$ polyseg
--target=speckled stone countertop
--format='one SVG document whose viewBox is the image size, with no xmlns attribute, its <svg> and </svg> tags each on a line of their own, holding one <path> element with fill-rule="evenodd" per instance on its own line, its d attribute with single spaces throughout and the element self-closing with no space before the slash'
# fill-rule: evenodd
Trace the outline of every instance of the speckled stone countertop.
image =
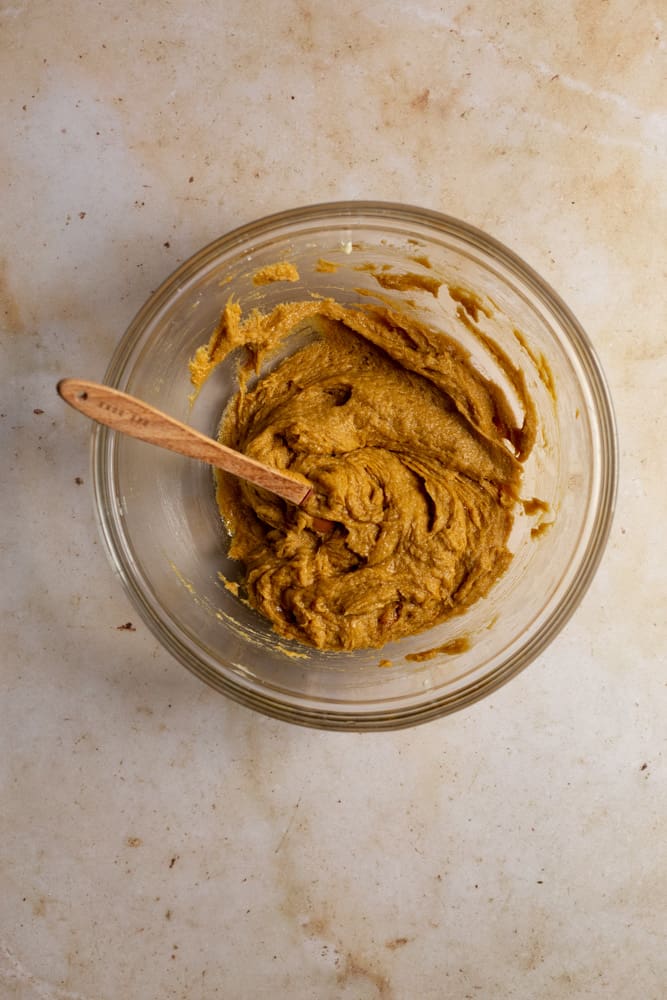
<svg viewBox="0 0 667 1000">
<path fill-rule="evenodd" d="M 114 4 L 8 0 L 0 4 L 3 238 L 0 250 L 2 654 L 0 662 L 0 997 L 4 1000 L 193 1000 L 269 997 L 368 1000 L 589 998 L 661 1000 L 667 987 L 667 808 L 666 433 L 667 31 L 664 2 L 405 2 L 229 0 L 119 0 Z M 608 375 L 619 423 L 621 476 L 617 513 L 603 565 L 574 618 L 539 661 L 493 696 L 460 713 L 411 731 L 361 736 L 304 730 L 260 717 L 206 688 L 163 651 L 134 613 L 98 541 L 90 486 L 88 424 L 57 400 L 54 383 L 66 373 L 101 378 L 115 345 L 139 306 L 174 266 L 212 238 L 255 217 L 299 204 L 354 197 L 405 201 L 459 216 L 509 244 L 558 290 L 590 333 Z"/>
</svg>

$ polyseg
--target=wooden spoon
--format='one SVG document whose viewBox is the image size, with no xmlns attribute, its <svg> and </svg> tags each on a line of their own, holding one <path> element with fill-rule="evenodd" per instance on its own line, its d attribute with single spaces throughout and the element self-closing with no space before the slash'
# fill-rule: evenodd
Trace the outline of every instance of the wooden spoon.
<svg viewBox="0 0 667 1000">
<path fill-rule="evenodd" d="M 312 492 L 312 487 L 307 481 L 299 480 L 225 446 L 132 396 L 104 385 L 77 378 L 65 378 L 58 383 L 57 392 L 66 402 L 87 416 L 117 431 L 169 450 L 201 460 L 263 488 L 298 506 L 302 505 Z M 334 523 L 321 518 L 313 518 L 314 529 L 323 532 L 331 530 Z"/>
</svg>

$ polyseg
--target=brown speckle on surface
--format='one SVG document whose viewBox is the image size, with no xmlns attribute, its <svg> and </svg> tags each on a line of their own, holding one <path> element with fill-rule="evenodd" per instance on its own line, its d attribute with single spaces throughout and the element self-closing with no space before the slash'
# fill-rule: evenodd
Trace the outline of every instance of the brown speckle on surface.
<svg viewBox="0 0 667 1000">
<path fill-rule="evenodd" d="M 430 88 L 424 88 L 411 102 L 411 107 L 417 110 L 426 110 L 429 104 L 430 94 Z"/>
<path fill-rule="evenodd" d="M 176 855 L 171 858 L 169 865 L 169 869 L 172 869 L 174 866 L 179 857 L 180 856 Z"/>
<path fill-rule="evenodd" d="M 399 937 L 392 940 L 385 942 L 385 947 L 390 950 L 395 950 L 409 943 L 410 938 L 406 937 Z"/>
<path fill-rule="evenodd" d="M 0 314 L 2 314 L 10 331 L 20 333 L 25 329 L 18 302 L 12 291 L 8 272 L 9 268 L 8 261 L 4 257 L 0 259 Z"/>
<path fill-rule="evenodd" d="M 328 922 L 323 919 L 312 917 L 302 926 L 306 934 L 311 937 L 321 937 L 326 936 L 329 932 Z"/>
<path fill-rule="evenodd" d="M 142 845 L 142 841 L 141 838 L 132 836 L 127 838 L 127 844 L 129 847 L 136 848 Z"/>
<path fill-rule="evenodd" d="M 352 954 L 348 954 L 345 966 L 339 973 L 337 978 L 339 984 L 348 986 L 356 979 L 365 979 L 375 987 L 380 1000 L 392 1000 L 393 994 L 390 982 L 387 977 L 365 965 Z"/>
<path fill-rule="evenodd" d="M 44 410 L 40 408 L 36 408 L 32 410 L 35 415 L 42 415 L 44 412 Z"/>
<path fill-rule="evenodd" d="M 641 765 L 640 770 L 640 771 L 644 771 L 646 770 L 648 766 L 646 762 L 645 762 Z"/>
<path fill-rule="evenodd" d="M 172 916 L 172 911 L 171 909 L 167 909 L 165 913 L 165 919 L 167 920 L 171 920 Z"/>
<path fill-rule="evenodd" d="M 166 248 L 170 248 L 170 243 L 169 241 L 165 241 L 163 244 L 164 247 Z"/>
<path fill-rule="evenodd" d="M 194 180 L 194 176 L 190 176 L 188 179 L 188 183 L 192 184 Z"/>
<path fill-rule="evenodd" d="M 74 480 L 75 484 L 80 485 L 82 485 L 84 482 L 83 478 L 79 476 L 76 476 Z"/>
<path fill-rule="evenodd" d="M 130 622 L 127 622 L 117 627 L 116 626 L 117 630 L 132 631 L 136 631 L 136 627 Z"/>
</svg>

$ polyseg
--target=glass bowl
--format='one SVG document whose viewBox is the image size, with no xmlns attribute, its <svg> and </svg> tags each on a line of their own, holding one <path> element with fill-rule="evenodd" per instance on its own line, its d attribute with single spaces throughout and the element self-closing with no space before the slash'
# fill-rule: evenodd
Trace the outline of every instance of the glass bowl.
<svg viewBox="0 0 667 1000">
<path fill-rule="evenodd" d="M 377 730 L 411 726 L 457 710 L 488 694 L 534 660 L 570 618 L 591 581 L 608 537 L 616 491 L 617 449 L 613 412 L 603 374 L 587 336 L 563 302 L 531 268 L 496 240 L 456 219 L 411 206 L 374 202 L 344 202 L 305 207 L 264 218 L 229 233 L 198 252 L 166 280 L 138 313 L 118 346 L 106 373 L 106 383 L 134 395 L 215 437 L 221 414 L 236 387 L 235 365 L 230 359 L 217 368 L 191 406 L 188 360 L 208 339 L 230 294 L 244 307 L 268 310 L 279 302 L 321 294 L 351 304 L 377 292 L 465 343 L 469 335 L 446 285 L 472 290 L 493 308 L 479 322 L 525 376 L 539 415 L 538 439 L 525 465 L 522 496 L 547 501 L 549 513 L 517 510 L 509 545 L 514 555 L 509 568 L 485 596 L 463 613 L 423 633 L 377 649 L 349 652 L 323 652 L 279 638 L 262 618 L 225 587 L 219 575 L 238 579 L 238 567 L 227 557 L 227 539 L 215 501 L 213 478 L 210 467 L 95 426 L 93 437 L 94 486 L 100 527 L 113 563 L 140 615 L 166 648 L 201 679 L 232 698 L 263 713 L 296 723 L 330 729 Z M 381 289 L 367 266 L 434 277 L 445 282 L 439 294 Z M 284 260 L 295 263 L 301 277 L 297 283 L 252 284 L 256 269 Z M 444 646 L 459 652 L 434 654 L 424 660 L 405 659 Z M 468 344 L 479 367 L 492 366 L 490 356 L 475 358 L 475 344 Z M 337 265 L 327 271 L 321 260 Z"/>
</svg>

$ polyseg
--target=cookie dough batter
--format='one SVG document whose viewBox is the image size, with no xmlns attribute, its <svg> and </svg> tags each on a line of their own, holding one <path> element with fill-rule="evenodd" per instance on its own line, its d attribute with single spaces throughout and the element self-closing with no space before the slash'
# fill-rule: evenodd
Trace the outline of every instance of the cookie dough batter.
<svg viewBox="0 0 667 1000">
<path fill-rule="evenodd" d="M 240 389 L 221 422 L 220 440 L 244 453 L 309 480 L 316 489 L 302 510 L 220 471 L 217 475 L 217 502 L 231 536 L 230 555 L 243 564 L 246 600 L 270 621 L 276 633 L 325 650 L 372 648 L 426 629 L 458 613 L 486 594 L 511 561 L 507 546 L 523 465 L 535 439 L 535 412 L 520 375 L 500 351 L 497 359 L 520 397 L 524 411 L 518 423 L 505 394 L 473 365 L 467 352 L 454 339 L 385 306 L 364 304 L 347 308 L 332 300 L 285 302 L 266 315 L 254 310 L 245 320 L 237 303 L 230 301 L 212 338 L 191 361 L 191 377 L 196 389 L 231 351 L 241 347 Z M 292 334 L 315 334 L 265 376 L 255 378 L 263 360 Z M 316 531 L 312 518 L 326 518 L 336 523 L 330 532 Z"/>
</svg>

